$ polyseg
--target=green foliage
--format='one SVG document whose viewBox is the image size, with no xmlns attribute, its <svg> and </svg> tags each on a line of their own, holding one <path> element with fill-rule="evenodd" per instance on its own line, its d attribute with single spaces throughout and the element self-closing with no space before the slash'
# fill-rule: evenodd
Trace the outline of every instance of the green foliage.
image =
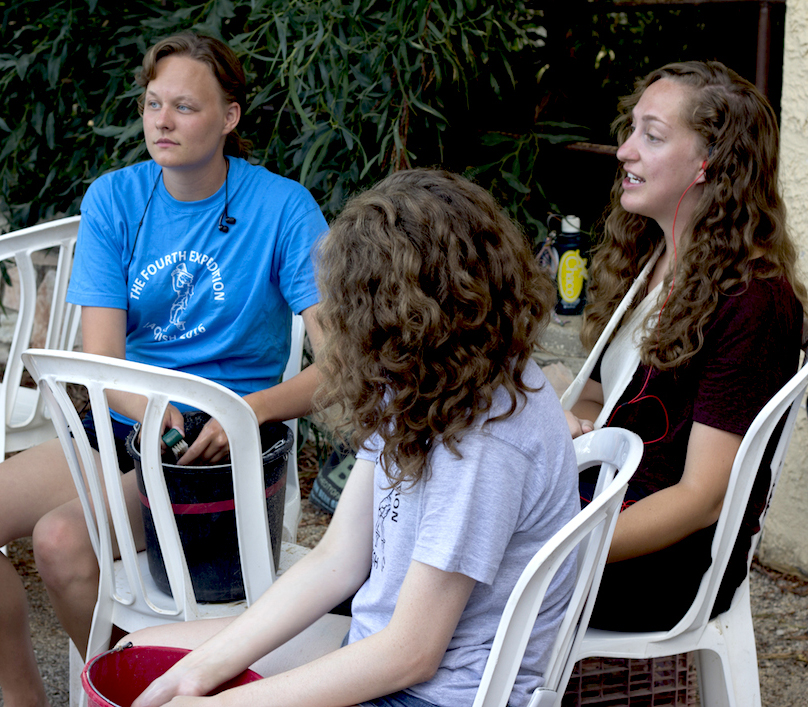
<svg viewBox="0 0 808 707">
<path fill-rule="evenodd" d="M 352 5 L 336 2 L 265 3 L 251 15 L 259 22 L 249 34 L 236 38 L 235 45 L 241 48 L 253 47 L 250 57 L 258 88 L 250 106 L 260 112 L 256 119 L 259 150 L 276 162 L 280 173 L 298 173 L 300 181 L 314 191 L 326 195 L 325 210 L 335 212 L 347 191 L 390 170 L 410 166 L 423 154 L 439 150 L 447 123 L 441 91 L 444 81 L 462 85 L 478 68 L 478 55 L 489 47 L 488 30 L 495 29 L 490 7 L 470 18 L 461 2 L 447 12 L 434 2 L 366 3 L 356 0 Z M 414 134 L 420 138 L 418 145 L 411 139 Z"/>
<path fill-rule="evenodd" d="M 0 3 L 4 53 L 0 55 L 0 85 L 5 101 L 0 113 L 0 208 L 15 228 L 63 213 L 76 213 L 85 188 L 98 174 L 147 158 L 134 100 L 139 91 L 132 81 L 145 49 L 158 38 L 188 28 L 228 40 L 245 64 L 250 92 L 248 113 L 242 118 L 241 132 L 255 141 L 254 160 L 309 186 L 328 217 L 334 216 L 347 196 L 398 168 L 436 165 L 471 174 L 493 189 L 507 209 L 524 224 L 541 226 L 550 207 L 534 179 L 538 152 L 550 141 L 575 139 L 568 124 L 535 124 L 535 96 L 543 68 L 541 15 L 509 0 L 293 0 L 210 0 L 204 3 L 139 0 L 116 4 L 85 0 L 9 0 Z"/>
<path fill-rule="evenodd" d="M 513 219 L 522 224 L 526 231 L 533 235 L 535 245 L 540 245 L 548 235 L 546 221 L 547 211 L 537 215 L 531 207 L 538 197 L 542 203 L 550 203 L 540 183 L 537 157 L 545 144 L 557 144 L 574 140 L 586 140 L 585 136 L 557 131 L 570 131 L 583 132 L 582 127 L 574 124 L 545 121 L 536 125 L 532 131 L 522 135 L 491 133 L 483 134 L 481 141 L 487 152 L 493 152 L 493 160 L 468 170 L 476 181 L 485 184 L 498 198 Z M 550 210 L 558 213 L 559 208 L 555 207 Z"/>
<path fill-rule="evenodd" d="M 13 227 L 22 227 L 63 212 L 75 214 L 88 182 L 104 171 L 137 158 L 121 154 L 123 134 L 93 128 L 119 123 L 132 113 L 133 104 L 124 99 L 131 88 L 133 72 L 149 38 L 141 33 L 141 21 L 161 11 L 157 2 L 130 2 L 122 4 L 87 2 L 43 2 L 39 0 L 19 0 L 2 3 L 2 53 L 0 57 L 0 92 L 4 98 L 0 116 L 0 134 L 4 135 L 0 155 L 0 208 Z M 138 129 L 131 125 L 131 135 Z"/>
</svg>

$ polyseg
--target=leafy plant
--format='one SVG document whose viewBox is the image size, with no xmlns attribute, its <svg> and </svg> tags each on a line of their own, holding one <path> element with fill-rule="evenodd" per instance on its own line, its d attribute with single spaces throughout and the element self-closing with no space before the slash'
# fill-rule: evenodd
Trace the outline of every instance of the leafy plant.
<svg viewBox="0 0 808 707">
<path fill-rule="evenodd" d="M 347 194 L 374 182 L 390 171 L 410 166 L 440 164 L 456 171 L 476 171 L 484 155 L 488 111 L 480 107 L 505 103 L 500 86 L 515 86 L 513 64 L 533 53 L 537 44 L 532 32 L 537 26 L 521 5 L 510 2 L 479 3 L 474 0 L 397 2 L 352 2 L 302 0 L 293 4 L 279 1 L 258 3 L 247 21 L 249 31 L 232 39 L 233 46 L 245 53 L 255 88 L 248 118 L 252 118 L 259 153 L 281 173 L 292 174 L 313 191 L 328 214 L 336 213 Z M 523 203 L 523 193 L 510 188 L 504 194 L 507 204 L 515 196 Z"/>
<path fill-rule="evenodd" d="M 19 0 L 1 4 L 3 52 L 0 56 L 0 90 L 4 98 L 0 114 L 0 134 L 4 136 L 0 153 L 0 208 L 12 227 L 21 227 L 64 213 L 75 213 L 88 183 L 103 171 L 124 162 L 102 129 L 99 133 L 93 127 L 114 121 L 132 110 L 129 104 L 122 110 L 121 99 L 130 88 L 133 69 L 150 39 L 139 31 L 142 19 L 160 11 L 157 3 L 138 1 L 112 6 L 90 2 Z"/>
<path fill-rule="evenodd" d="M 551 141 L 575 139 L 564 124 L 534 126 L 534 96 L 544 68 L 542 15 L 519 2 L 467 0 L 268 0 L 199 2 L 136 0 L 117 6 L 90 0 L 7 0 L 0 4 L 4 53 L 0 55 L 0 87 L 6 100 L 0 111 L 0 135 L 6 135 L 0 153 L 0 209 L 14 228 L 66 213 L 76 213 L 87 185 L 99 174 L 146 158 L 134 100 L 139 91 L 132 81 L 146 47 L 160 37 L 188 28 L 228 40 L 244 62 L 251 91 L 241 130 L 255 140 L 254 160 L 309 186 L 328 217 L 335 215 L 347 196 L 401 167 L 436 165 L 475 175 L 494 189 L 505 207 L 525 224 L 539 224 L 550 209 L 532 171 L 540 148 Z"/>
</svg>

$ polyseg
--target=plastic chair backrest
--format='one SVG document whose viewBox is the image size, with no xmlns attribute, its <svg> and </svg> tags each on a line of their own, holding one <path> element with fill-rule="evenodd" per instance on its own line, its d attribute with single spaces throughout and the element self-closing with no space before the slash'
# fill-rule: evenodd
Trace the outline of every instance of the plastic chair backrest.
<svg viewBox="0 0 808 707">
<path fill-rule="evenodd" d="M 642 457 L 643 447 L 641 439 L 635 434 L 620 428 L 607 428 L 590 433 L 574 440 L 579 471 L 601 463 L 594 497 L 591 503 L 571 520 L 548 541 L 530 561 L 517 582 L 504 609 L 473 707 L 506 707 L 531 633 L 547 590 L 557 571 L 571 552 L 578 548 L 576 584 L 544 673 L 544 685 L 534 692 L 528 707 L 535 707 L 554 704 L 558 693 L 566 688 L 574 663 L 572 656 L 588 624 L 626 488 Z"/>
<path fill-rule="evenodd" d="M 712 543 L 712 563 L 703 575 L 699 590 L 690 608 L 668 635 L 672 636 L 708 623 L 733 548 L 765 453 L 782 420 L 783 424 L 769 465 L 770 479 L 766 502 L 759 524 L 760 528 L 753 537 L 747 560 L 750 566 L 762 529 L 768 508 L 781 473 L 802 400 L 808 385 L 808 366 L 804 358 L 801 368 L 789 381 L 763 408 L 753 421 L 743 438 L 732 467 L 728 486 Z"/>
<path fill-rule="evenodd" d="M 247 606 L 265 591 L 275 578 L 266 512 L 261 446 L 257 420 L 248 404 L 223 386 L 188 374 L 96 355 L 30 349 L 22 358 L 37 381 L 53 413 L 54 423 L 71 469 L 100 568 L 99 596 L 92 623 L 88 656 L 106 649 L 116 608 L 183 620 L 200 617 L 160 462 L 160 435 L 164 412 L 170 401 L 185 404 L 208 413 L 220 422 L 230 442 L 237 535 Z M 142 472 L 173 599 L 155 589 L 149 593 L 138 559 L 123 493 L 109 415 L 105 415 L 109 390 L 135 393 L 148 398 L 141 431 Z M 94 454 L 73 404 L 63 384 L 70 383 L 86 386 L 93 411 L 100 455 Z M 109 517 L 111 518 L 125 573 L 127 588 L 122 593 L 116 585 Z M 87 474 L 81 474 L 80 462 Z M 104 510 L 108 501 L 110 514 Z"/>
<path fill-rule="evenodd" d="M 298 454 L 298 419 L 286 420 L 286 424 L 293 430 L 293 446 L 288 458 L 287 469 L 287 480 L 285 493 L 284 526 L 284 541 L 295 542 L 298 526 L 302 515 L 301 494 L 299 480 L 297 452 Z M 291 343 L 289 358 L 282 378 L 285 382 L 301 372 L 305 335 L 305 327 L 303 317 L 294 313 L 292 318 Z"/>
<path fill-rule="evenodd" d="M 47 331 L 44 345 L 46 349 L 72 350 L 76 339 L 80 320 L 78 308 L 65 302 L 80 218 L 76 216 L 36 225 L 0 236 L 0 261 L 15 261 L 19 284 L 19 310 L 7 363 L 0 388 L 0 414 L 5 423 L 0 433 L 0 461 L 4 458 L 6 452 L 25 449 L 55 436 L 55 432 L 44 411 L 42 401 L 37 391 L 20 387 L 23 370 L 21 355 L 30 345 L 35 323 L 37 299 L 37 272 L 33 258 L 36 253 L 58 247 L 58 257 Z"/>
</svg>

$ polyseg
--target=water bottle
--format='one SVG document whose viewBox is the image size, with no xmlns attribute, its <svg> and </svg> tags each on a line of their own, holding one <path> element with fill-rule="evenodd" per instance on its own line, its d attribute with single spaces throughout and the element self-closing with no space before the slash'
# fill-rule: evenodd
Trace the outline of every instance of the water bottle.
<svg viewBox="0 0 808 707">
<path fill-rule="evenodd" d="M 556 238 L 554 246 L 558 260 L 558 269 L 556 275 L 558 294 L 558 301 L 556 307 L 556 313 L 563 315 L 577 315 L 582 313 L 585 303 L 585 282 L 587 278 L 586 266 L 588 261 L 582 256 L 586 252 L 587 240 L 586 234 L 580 232 L 580 219 L 575 216 L 564 216 L 561 221 L 561 232 Z"/>
</svg>

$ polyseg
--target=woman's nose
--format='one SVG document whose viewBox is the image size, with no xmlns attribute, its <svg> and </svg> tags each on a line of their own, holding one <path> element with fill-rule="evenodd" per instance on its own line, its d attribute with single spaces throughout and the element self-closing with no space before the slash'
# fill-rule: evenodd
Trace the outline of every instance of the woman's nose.
<svg viewBox="0 0 808 707">
<path fill-rule="evenodd" d="M 636 159 L 636 151 L 634 145 L 634 141 L 635 133 L 631 133 L 625 141 L 619 146 L 616 154 L 617 158 L 620 162 L 626 162 L 633 159 Z"/>
<path fill-rule="evenodd" d="M 163 106 L 160 109 L 156 117 L 155 122 L 155 126 L 159 129 L 163 128 L 168 127 L 169 123 L 169 116 L 167 107 Z"/>
</svg>

